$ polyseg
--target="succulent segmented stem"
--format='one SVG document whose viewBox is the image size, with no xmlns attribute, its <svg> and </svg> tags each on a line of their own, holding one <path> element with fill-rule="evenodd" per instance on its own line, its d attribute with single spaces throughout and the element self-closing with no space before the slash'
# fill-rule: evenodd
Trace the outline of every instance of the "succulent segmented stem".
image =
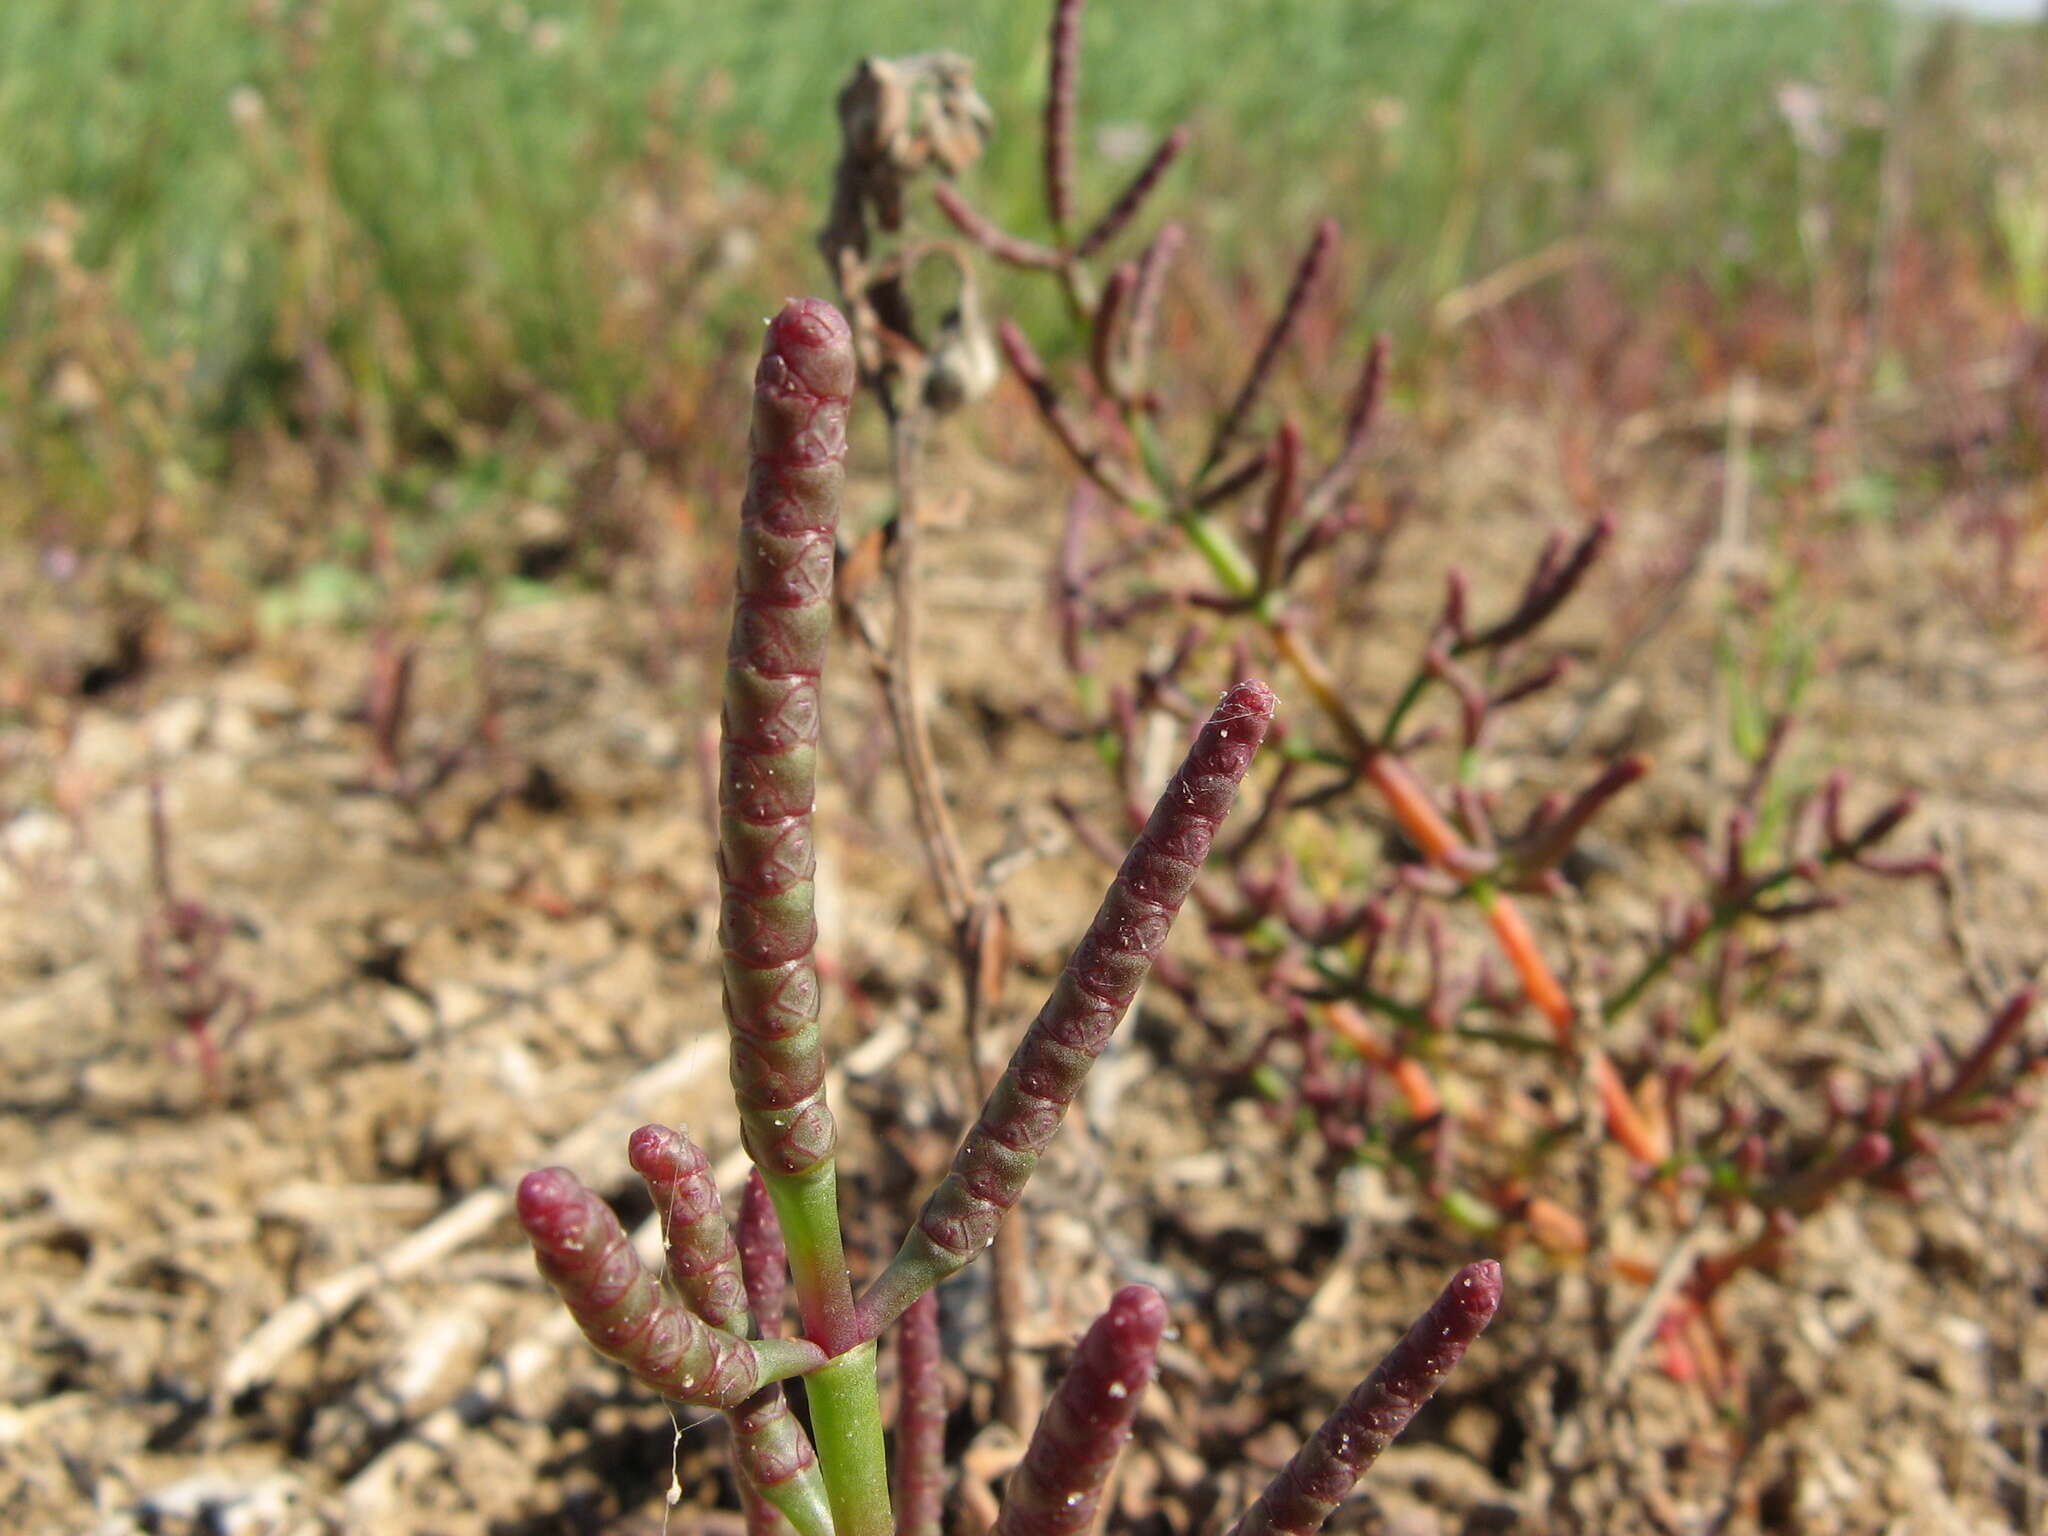
<svg viewBox="0 0 2048 1536">
<path fill-rule="evenodd" d="M 1041 359 L 1015 324 L 1005 319 L 998 328 L 998 340 L 1011 365 L 1031 395 L 1048 426 L 1079 467 L 1115 498 L 1132 504 L 1145 499 L 1120 462 L 1091 440 L 1091 434 L 1054 388 Z"/>
<path fill-rule="evenodd" d="M 833 1452 L 821 1458 L 834 1522 L 842 1536 L 867 1536 L 889 1528 L 889 1500 L 872 1350 L 858 1335 L 837 1210 L 834 1119 L 825 1100 L 815 951 L 813 811 L 821 672 L 832 618 L 830 596 L 849 404 L 858 371 L 849 327 L 836 310 L 821 300 L 792 300 L 769 324 L 755 378 L 749 482 L 742 507 L 736 594 L 722 721 L 719 861 L 725 1010 L 732 1041 L 732 1075 L 747 1152 L 762 1173 L 785 1237 L 805 1332 L 833 1361 L 806 1384 L 814 1426 Z"/>
<path fill-rule="evenodd" d="M 1390 1353 L 1283 1468 L 1254 1505 L 1231 1529 L 1229 1536 L 1313 1536 L 1364 1473 L 1436 1391 L 1496 1313 L 1502 1294 L 1502 1278 L 1499 1263 L 1486 1261 L 1465 1266 Z"/>
<path fill-rule="evenodd" d="M 785 1311 L 788 1274 L 788 1255 L 783 1235 L 761 1172 L 752 1168 L 742 1200 L 736 1238 L 749 1305 L 760 1338 L 782 1337 L 786 1331 Z"/>
<path fill-rule="evenodd" d="M 1273 591 L 1280 580 L 1287 532 L 1300 509 L 1301 435 L 1293 420 L 1284 421 L 1276 436 L 1271 456 L 1275 473 L 1267 494 L 1257 553 L 1258 588 L 1261 594 Z"/>
<path fill-rule="evenodd" d="M 740 1249 L 724 1214 L 708 1157 L 688 1137 L 666 1127 L 650 1124 L 635 1132 L 629 1143 L 629 1161 L 646 1183 L 666 1236 L 669 1281 L 686 1307 L 709 1325 L 743 1337 L 754 1331 Z M 770 1385 L 727 1410 L 735 1463 L 745 1486 L 798 1536 L 815 1536 L 832 1528 L 821 1474 L 812 1445 L 791 1413 L 781 1385 Z M 777 1529 L 763 1511 L 753 1517 L 766 1529 Z"/>
<path fill-rule="evenodd" d="M 1186 239 L 1184 228 L 1177 223 L 1167 223 L 1158 232 L 1137 261 L 1137 273 L 1130 304 L 1130 319 L 1125 334 L 1125 361 L 1131 390 L 1141 390 L 1144 384 L 1152 346 L 1157 331 L 1167 272 Z"/>
<path fill-rule="evenodd" d="M 1311 485 L 1304 500 L 1304 518 L 1312 523 L 1320 519 L 1338 498 L 1346 494 L 1360 473 L 1385 388 L 1388 339 L 1383 335 L 1375 337 L 1368 350 L 1350 400 L 1336 456 Z"/>
<path fill-rule="evenodd" d="M 920 1295 L 982 1252 L 1019 1196 L 1093 1063 L 1108 1043 L 1158 954 L 1271 720 L 1275 698 L 1262 682 L 1244 682 L 1231 689 L 1204 725 L 1125 860 L 1090 926 L 956 1155 L 950 1171 L 929 1200 L 898 1253 L 858 1306 L 860 1329 L 872 1338 Z"/>
<path fill-rule="evenodd" d="M 1017 237 L 1002 229 L 984 215 L 948 184 L 940 182 L 933 189 L 934 200 L 949 220 L 962 235 L 999 262 L 1026 269 L 1055 270 L 1062 264 L 1063 258 L 1058 251 Z"/>
<path fill-rule="evenodd" d="M 742 508 L 735 610 L 726 673 L 720 791 L 721 936 L 726 1014 L 732 1035 L 732 1072 L 748 1152 L 769 1176 L 803 1176 L 831 1158 L 835 1126 L 823 1096 L 824 1065 L 817 1032 L 819 997 L 815 959 L 813 810 L 820 679 L 831 616 L 830 598 L 848 409 L 856 374 L 850 333 L 842 317 L 822 300 L 791 301 L 770 324 L 755 379 L 751 472 Z"/>
<path fill-rule="evenodd" d="M 732 1434 L 733 1458 L 746 1490 L 773 1511 L 799 1536 L 829 1536 L 833 1526 L 822 1473 L 812 1444 L 791 1410 L 784 1390 L 780 1384 L 765 1387 L 726 1412 Z"/>
<path fill-rule="evenodd" d="M 824 1364 L 824 1353 L 808 1341 L 780 1340 L 755 1343 L 708 1324 L 662 1294 L 656 1276 L 643 1265 L 609 1205 L 563 1168 L 532 1172 L 520 1183 L 516 1202 L 519 1219 L 534 1248 L 540 1270 L 570 1310 L 590 1344 L 665 1397 L 694 1407 L 735 1407 L 766 1385 Z"/>
<path fill-rule="evenodd" d="M 1462 649 L 1500 648 L 1515 642 L 1541 626 L 1574 593 L 1615 533 L 1616 519 L 1610 511 L 1595 518 L 1566 554 L 1561 538 L 1553 538 L 1543 552 L 1514 610 L 1498 623 L 1470 639 Z"/>
<path fill-rule="evenodd" d="M 1125 263 L 1114 270 L 1104 285 L 1091 320 L 1089 334 L 1091 368 L 1099 388 L 1112 399 L 1122 398 L 1123 382 L 1117 362 L 1119 327 L 1122 312 L 1136 279 L 1135 263 Z"/>
<path fill-rule="evenodd" d="M 688 1136 L 661 1125 L 647 1125 L 634 1132 L 628 1144 L 629 1162 L 646 1184 L 663 1229 L 668 1256 L 668 1274 L 679 1298 L 693 1313 L 715 1327 L 743 1335 L 749 1331 L 749 1314 L 737 1247 L 725 1217 L 707 1156 Z"/>
<path fill-rule="evenodd" d="M 945 1483 L 944 1439 L 947 1413 L 943 1381 L 937 1292 L 927 1292 L 904 1314 L 896 1334 L 899 1392 L 894 1459 L 896 1536 L 941 1536 Z"/>
<path fill-rule="evenodd" d="M 1922 1111 L 1926 1118 L 1940 1120 L 1963 1112 L 1983 1085 L 1994 1063 L 2021 1034 L 2036 1002 L 2037 990 L 2029 985 L 2020 989 L 2002 1006 L 1988 1023 L 1974 1046 L 1958 1064 L 1948 1086 L 1935 1095 Z"/>
<path fill-rule="evenodd" d="M 1075 1536 L 1092 1528 L 1110 1472 L 1130 1434 L 1144 1390 L 1149 1385 L 1168 1313 L 1159 1292 L 1141 1284 L 1120 1290 L 1081 1341 L 1071 1365 L 1035 1429 L 1023 1460 L 1010 1479 L 999 1518 L 989 1536 Z"/>
<path fill-rule="evenodd" d="M 800 1536 L 785 1516 L 773 1505 L 766 1501 L 748 1485 L 742 1482 L 740 1488 L 744 1536 Z"/>
<path fill-rule="evenodd" d="M 1206 479 L 1238 437 L 1251 410 L 1264 391 L 1280 355 L 1289 342 L 1304 313 L 1308 294 L 1329 262 L 1339 236 L 1336 221 L 1327 219 L 1319 223 L 1295 270 L 1279 310 L 1267 332 L 1240 389 L 1217 423 L 1196 482 Z"/>
</svg>

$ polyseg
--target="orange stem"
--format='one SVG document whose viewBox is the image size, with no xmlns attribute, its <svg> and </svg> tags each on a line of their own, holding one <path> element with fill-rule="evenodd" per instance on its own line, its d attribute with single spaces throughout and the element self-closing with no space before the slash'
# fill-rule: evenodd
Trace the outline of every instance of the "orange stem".
<svg viewBox="0 0 2048 1536">
<path fill-rule="evenodd" d="M 1314 701 L 1333 725 L 1349 755 L 1382 796 L 1398 823 L 1433 865 L 1463 881 L 1472 867 L 1461 839 L 1404 763 L 1371 738 L 1344 700 L 1322 658 L 1285 622 L 1271 626 L 1276 650 L 1299 675 Z M 1565 991 L 1543 957 L 1519 909 L 1509 897 L 1484 885 L 1477 886 L 1477 898 L 1530 1003 L 1550 1022 L 1559 1044 L 1568 1046 L 1575 1013 Z"/>
<path fill-rule="evenodd" d="M 1516 904 L 1505 895 L 1489 890 L 1480 894 L 1481 905 L 1501 947 L 1515 971 L 1531 1004 L 1551 1023 L 1555 1039 L 1561 1047 L 1570 1047 L 1575 1012 L 1565 992 L 1548 966 Z"/>
<path fill-rule="evenodd" d="M 1662 1165 L 1670 1156 L 1669 1141 L 1661 1128 L 1653 1125 L 1633 1099 L 1616 1069 L 1604 1054 L 1594 1049 L 1589 1056 L 1587 1067 L 1610 1133 L 1621 1146 L 1637 1159 L 1654 1167 Z"/>
<path fill-rule="evenodd" d="M 1388 1072 L 1414 1119 L 1427 1121 L 1436 1118 L 1442 1111 L 1442 1100 L 1425 1065 L 1414 1057 L 1401 1054 L 1374 1030 L 1362 1013 L 1349 1003 L 1338 1001 L 1327 1006 L 1325 1014 L 1330 1027 L 1366 1061 Z"/>
</svg>

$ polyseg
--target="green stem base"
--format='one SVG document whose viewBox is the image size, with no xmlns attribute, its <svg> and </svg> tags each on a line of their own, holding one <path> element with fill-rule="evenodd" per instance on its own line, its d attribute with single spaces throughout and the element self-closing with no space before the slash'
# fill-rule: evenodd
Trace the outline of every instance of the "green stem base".
<svg viewBox="0 0 2048 1536">
<path fill-rule="evenodd" d="M 837 1536 L 891 1536 L 893 1526 L 877 1377 L 877 1346 L 871 1341 L 840 1356 L 803 1378 L 811 1417 L 813 1436 Z"/>
</svg>

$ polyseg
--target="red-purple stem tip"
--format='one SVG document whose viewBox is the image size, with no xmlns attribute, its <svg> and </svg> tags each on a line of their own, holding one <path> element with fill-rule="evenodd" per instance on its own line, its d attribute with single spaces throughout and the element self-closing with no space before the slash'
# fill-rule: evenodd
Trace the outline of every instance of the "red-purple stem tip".
<svg viewBox="0 0 2048 1536">
<path fill-rule="evenodd" d="M 1132 1284 L 1117 1293 L 1107 1310 L 1083 1336 L 1068 1370 L 1034 1430 L 1024 1458 L 1012 1475 L 992 1536 L 1076 1536 L 1093 1528 L 1107 1480 L 1132 1430 L 1143 1393 L 1150 1382 L 1168 1314 L 1163 1298 L 1150 1287 Z"/>
<path fill-rule="evenodd" d="M 1403 1339 L 1279 1473 L 1261 1497 L 1231 1530 L 1230 1536 L 1313 1536 L 1357 1481 L 1432 1396 L 1494 1316 L 1502 1296 L 1502 1272 L 1497 1261 L 1482 1261 L 1463 1268 Z"/>
</svg>

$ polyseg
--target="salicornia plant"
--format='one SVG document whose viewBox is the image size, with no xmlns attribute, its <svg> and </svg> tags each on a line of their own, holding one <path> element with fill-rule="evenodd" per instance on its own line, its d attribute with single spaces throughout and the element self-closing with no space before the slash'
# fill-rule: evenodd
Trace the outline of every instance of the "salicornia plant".
<svg viewBox="0 0 2048 1536">
<path fill-rule="evenodd" d="M 1094 919 L 898 1253 L 857 1297 L 842 1247 L 834 1118 L 825 1098 L 815 949 L 813 807 L 819 712 L 854 356 L 848 325 L 827 303 L 794 300 L 770 324 L 758 371 L 723 716 L 719 858 L 725 1007 L 743 1144 L 756 1169 L 735 1230 L 723 1214 L 704 1153 L 681 1133 L 651 1125 L 634 1134 L 629 1152 L 665 1223 L 666 1274 L 646 1270 L 610 1206 L 561 1168 L 531 1173 L 519 1187 L 518 1212 L 544 1273 L 596 1347 L 676 1405 L 727 1414 L 750 1529 L 766 1536 L 937 1536 L 945 1480 L 934 1288 L 988 1247 L 1150 970 L 1272 720 L 1274 696 L 1258 681 L 1236 684 L 1209 715 L 1128 853 Z M 1089 1332 L 1033 1435 L 994 1530 L 1008 1536 L 1082 1531 L 1090 1524 L 1147 1382 L 1167 1318 L 1164 1300 L 1146 1287 L 1127 1287 Z M 1237 1528 L 1243 1532 L 1312 1532 L 1442 1380 L 1499 1305 L 1500 1268 L 1483 1262 L 1462 1271 L 1411 1333 L 1279 1475 Z M 877 1338 L 899 1320 L 901 1383 L 893 1502 L 876 1365 Z M 791 1415 L 780 1382 L 803 1380 L 810 1433 Z M 792 1280 L 802 1336 L 784 1337 L 784 1279 Z"/>
<path fill-rule="evenodd" d="M 1075 190 L 1081 0 L 1051 0 L 1038 220 L 1022 233 L 998 225 L 965 191 L 972 158 L 924 152 L 916 134 L 871 135 L 849 159 L 893 192 L 838 270 L 871 274 L 851 306 L 880 329 L 862 356 L 938 359 L 940 327 L 905 304 L 898 273 L 920 253 L 947 251 L 963 293 L 1033 282 L 1054 300 L 995 326 L 996 343 L 1076 480 L 1055 559 L 1055 614 L 1072 698 L 1036 713 L 1069 740 L 1091 739 L 1117 779 L 1112 816 L 1135 826 L 1144 809 L 1134 781 L 1150 719 L 1199 717 L 1198 676 L 1244 677 L 1264 662 L 1295 679 L 1305 708 L 1271 726 L 1280 771 L 1189 894 L 1213 950 L 1258 978 L 1256 1000 L 1221 1002 L 1192 969 L 1164 964 L 1160 978 L 1211 1033 L 1222 1067 L 1321 1138 L 1330 1154 L 1402 1167 L 1452 1224 L 1647 1286 L 1664 1312 L 1666 1365 L 1712 1380 L 1717 1342 L 1672 1343 L 1734 1275 L 1776 1263 L 1796 1223 L 1859 1184 L 1909 1195 L 1950 1129 L 2012 1119 L 2048 1052 L 2025 1036 L 2033 989 L 1984 1003 L 1975 1035 L 1893 1079 L 1840 1073 L 1804 1116 L 1758 1102 L 1739 1065 L 1746 1016 L 1791 1024 L 1781 997 L 1802 922 L 1850 898 L 1849 877 L 1938 878 L 1940 860 L 1895 851 L 1912 795 L 1853 817 L 1843 774 L 1803 792 L 1783 761 L 1799 690 L 1769 706 L 1730 656 L 1720 688 L 1746 781 L 1707 839 L 1678 839 L 1704 876 L 1704 890 L 1662 901 L 1650 928 L 1603 901 L 1603 857 L 1585 835 L 1654 766 L 1646 754 L 1592 745 L 1586 729 L 1599 684 L 1538 734 L 1530 706 L 1557 697 L 1588 645 L 1562 646 L 1555 622 L 1587 589 L 1619 529 L 1590 474 L 1570 488 L 1588 516 L 1545 540 L 1510 593 L 1453 564 L 1411 662 L 1392 672 L 1350 665 L 1418 494 L 1372 460 L 1391 361 L 1384 339 L 1364 346 L 1345 399 L 1311 381 L 1293 414 L 1272 411 L 1296 354 L 1309 352 L 1341 242 L 1333 219 L 1316 223 L 1268 320 L 1241 333 L 1245 355 L 1221 391 L 1176 347 L 1168 301 L 1191 237 L 1171 220 L 1140 239 L 1141 216 L 1191 144 L 1187 125 L 1171 128 L 1089 219 Z M 1118 841 L 1078 805 L 1060 805 L 1079 837 L 1113 861 Z M 934 180 L 924 220 L 902 213 L 901 183 L 925 172 Z M 1587 1171 L 1608 1144 L 1633 1177 L 1605 1184 Z M 1645 632 L 1611 620 L 1605 649 L 1625 658 Z M 1476 956 L 1460 920 L 1469 911 L 1491 934 Z M 1500 756 L 1515 723 L 1537 750 Z M 1669 1243 L 1670 1260 L 1629 1251 L 1647 1238 Z M 908 101 L 876 122 L 916 122 Z M 1542 942 L 1527 912 L 1548 909 Z"/>
</svg>

